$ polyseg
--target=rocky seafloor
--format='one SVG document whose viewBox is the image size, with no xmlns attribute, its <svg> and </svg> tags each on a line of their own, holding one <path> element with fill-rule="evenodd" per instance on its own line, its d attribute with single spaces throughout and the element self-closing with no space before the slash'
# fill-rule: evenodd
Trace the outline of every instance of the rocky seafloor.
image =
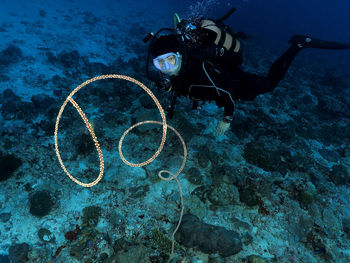
<svg viewBox="0 0 350 263">
<path fill-rule="evenodd" d="M 63 101 L 76 86 L 90 78 L 104 74 L 122 74 L 136 78 L 150 88 L 165 108 L 168 102 L 168 94 L 159 90 L 145 78 L 144 69 L 147 46 L 141 43 L 142 37 L 156 22 L 135 12 L 125 17 L 96 16 L 78 9 L 51 10 L 42 6 L 33 17 L 12 13 L 13 20 L 0 25 L 2 40 L 0 55 L 0 251 L 0 262 L 129 262 L 160 263 L 168 261 L 171 244 L 170 238 L 180 215 L 180 199 L 177 183 L 161 181 L 156 174 L 166 168 L 176 174 L 183 159 L 183 148 L 176 135 L 169 129 L 165 146 L 159 157 L 147 166 L 136 168 L 126 166 L 119 157 L 118 144 L 123 132 L 136 122 L 161 119 L 153 100 L 139 87 L 124 80 L 102 80 L 86 86 L 73 97 L 92 124 L 103 153 L 105 173 L 100 183 L 91 188 L 84 188 L 71 181 L 61 168 L 56 156 L 53 137 L 56 118 Z M 259 97 L 253 102 L 238 102 L 230 132 L 220 137 L 215 136 L 216 125 L 223 112 L 211 103 L 202 104 L 199 110 L 191 110 L 191 102 L 183 97 L 177 103 L 174 118 L 167 121 L 183 136 L 188 152 L 188 159 L 184 170 L 178 178 L 181 182 L 185 208 L 182 223 L 175 237 L 175 256 L 172 262 L 210 263 L 245 262 L 350 262 L 350 217 L 349 200 L 350 78 L 347 64 L 333 62 L 321 63 L 329 54 L 315 56 L 303 50 L 293 64 L 287 76 L 275 91 Z M 70 173 L 84 182 L 94 181 L 99 173 L 99 160 L 93 141 L 80 116 L 71 104 L 63 112 L 59 129 L 59 145 L 62 158 Z M 130 132 L 123 143 L 123 153 L 131 162 L 141 162 L 151 158 L 161 142 L 161 126 L 146 124 Z M 261 44 L 256 39 L 245 42 L 246 49 L 244 69 L 264 75 L 273 61 L 282 52 Z"/>
</svg>

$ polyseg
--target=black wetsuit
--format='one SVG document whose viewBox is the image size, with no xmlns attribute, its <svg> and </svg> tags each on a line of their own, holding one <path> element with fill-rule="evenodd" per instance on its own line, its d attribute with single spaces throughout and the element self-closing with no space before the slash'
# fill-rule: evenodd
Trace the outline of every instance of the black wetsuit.
<svg viewBox="0 0 350 263">
<path fill-rule="evenodd" d="M 280 80 L 284 77 L 287 70 L 292 61 L 300 49 L 296 46 L 292 45 L 272 66 L 267 77 L 245 72 L 240 68 L 241 61 L 232 59 L 235 62 L 219 63 L 212 62 L 211 59 L 203 55 L 207 53 L 208 47 L 203 46 L 203 52 L 201 47 L 197 46 L 192 51 L 189 47 L 188 54 L 187 63 L 183 65 L 178 75 L 171 78 L 173 89 L 173 93 L 171 97 L 170 107 L 168 109 L 168 113 L 171 117 L 175 104 L 177 96 L 189 96 L 194 102 L 194 109 L 198 100 L 215 101 L 219 107 L 224 107 L 224 116 L 233 116 L 234 108 L 233 100 L 253 100 L 259 95 L 272 91 L 277 85 Z M 231 97 L 226 93 L 218 89 L 225 90 L 230 93 Z M 202 54 L 202 56 L 198 56 L 197 54 Z M 217 88 L 213 87 L 213 83 Z"/>
<path fill-rule="evenodd" d="M 184 58 L 180 72 L 175 76 L 170 77 L 172 88 L 171 101 L 167 111 L 170 118 L 172 117 L 177 96 L 189 96 L 194 102 L 194 109 L 198 104 L 197 100 L 215 101 L 219 107 L 224 107 L 224 115 L 232 119 L 234 108 L 234 100 L 253 100 L 259 95 L 272 91 L 284 77 L 291 63 L 300 50 L 307 47 L 326 49 L 349 49 L 350 45 L 340 43 L 324 41 L 306 36 L 298 35 L 293 36 L 289 41 L 291 45 L 284 54 L 277 59 L 272 65 L 267 76 L 261 76 L 254 74 L 245 72 L 239 67 L 242 63 L 242 52 L 232 48 L 228 50 L 222 47 L 224 37 L 221 37 L 219 44 L 213 42 L 218 35 L 211 30 L 201 27 L 197 23 L 195 32 L 196 40 L 190 39 L 182 38 L 186 51 L 182 54 Z M 161 39 L 154 47 L 153 52 L 160 54 L 172 51 L 174 47 L 165 47 L 164 42 L 173 45 L 174 36 L 169 36 L 169 39 Z M 221 28 L 222 32 L 229 32 L 233 37 L 233 41 L 239 41 L 228 27 L 222 24 L 216 24 Z"/>
</svg>

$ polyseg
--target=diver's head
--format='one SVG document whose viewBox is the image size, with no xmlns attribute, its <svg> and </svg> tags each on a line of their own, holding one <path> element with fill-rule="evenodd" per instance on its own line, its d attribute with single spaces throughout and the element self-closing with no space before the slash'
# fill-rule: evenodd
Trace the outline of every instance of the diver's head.
<svg viewBox="0 0 350 263">
<path fill-rule="evenodd" d="M 153 65 L 159 70 L 163 73 L 169 75 L 177 75 L 181 68 L 182 62 L 182 56 L 180 53 L 182 50 L 181 46 L 177 37 L 171 34 L 172 35 L 163 35 L 154 40 L 151 45 L 150 52 L 153 58 Z"/>
</svg>

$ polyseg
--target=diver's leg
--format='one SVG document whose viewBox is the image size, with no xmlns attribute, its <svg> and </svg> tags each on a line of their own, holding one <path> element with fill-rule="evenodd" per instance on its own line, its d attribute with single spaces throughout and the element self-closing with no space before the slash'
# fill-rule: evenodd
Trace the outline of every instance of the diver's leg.
<svg viewBox="0 0 350 263">
<path fill-rule="evenodd" d="M 287 51 L 278 58 L 272 65 L 267 76 L 267 78 L 273 87 L 276 87 L 279 82 L 283 79 L 290 65 L 294 59 L 295 57 L 302 48 L 297 45 L 292 44 L 287 50 Z"/>
<path fill-rule="evenodd" d="M 309 47 L 311 48 L 328 49 L 350 49 L 350 44 L 337 42 L 330 41 L 326 41 L 315 38 L 305 35 L 293 35 L 289 41 L 288 42 L 301 48 L 305 48 Z"/>
<path fill-rule="evenodd" d="M 235 74 L 237 75 L 238 83 L 233 93 L 236 99 L 249 100 L 253 100 L 257 96 L 272 91 L 284 77 L 289 67 L 299 51 L 305 48 L 335 49 L 350 49 L 350 44 L 326 41 L 321 40 L 302 35 L 294 35 L 289 41 L 292 45 L 288 48 L 286 52 L 281 55 L 272 65 L 267 76 L 266 77 L 244 72 L 241 70 L 236 70 Z"/>
<path fill-rule="evenodd" d="M 293 35 L 289 41 L 292 44 L 286 52 L 279 58 L 273 63 L 268 74 L 267 78 L 271 83 L 273 87 L 277 86 L 278 82 L 283 79 L 289 67 L 293 60 L 300 50 L 304 48 L 308 48 L 331 49 L 350 49 L 350 44 L 341 43 L 337 42 L 325 41 L 304 35 Z"/>
<path fill-rule="evenodd" d="M 254 74 L 242 71 L 240 68 L 236 68 L 230 76 L 234 76 L 238 80 L 232 93 L 235 99 L 248 100 L 254 100 L 256 96 L 269 92 L 275 89 L 279 81 L 283 79 L 290 65 L 295 57 L 301 49 L 295 45 L 291 45 L 287 51 L 273 63 L 267 76 L 267 77 Z"/>
<path fill-rule="evenodd" d="M 272 85 L 271 81 L 267 77 L 258 75 L 251 73 L 245 72 L 239 68 L 237 68 L 234 73 L 235 75 L 235 80 L 232 86 L 233 88 L 231 92 L 235 100 L 242 100 L 251 101 L 255 99 L 259 95 L 272 91 L 276 86 Z"/>
</svg>

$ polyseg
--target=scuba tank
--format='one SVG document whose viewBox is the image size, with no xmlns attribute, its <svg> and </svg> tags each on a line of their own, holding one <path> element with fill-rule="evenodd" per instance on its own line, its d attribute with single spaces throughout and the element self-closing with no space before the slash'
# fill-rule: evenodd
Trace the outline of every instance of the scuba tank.
<svg viewBox="0 0 350 263">
<path fill-rule="evenodd" d="M 191 41 L 197 43 L 214 44 L 220 51 L 218 56 L 222 56 L 226 52 L 230 51 L 235 53 L 239 53 L 241 48 L 240 42 L 237 35 L 233 33 L 229 26 L 224 25 L 223 21 L 232 15 L 236 9 L 234 7 L 222 17 L 218 19 L 203 18 L 197 19 L 193 21 L 187 20 L 182 20 L 177 26 L 177 33 L 183 36 L 183 38 Z"/>
<path fill-rule="evenodd" d="M 238 35 L 234 34 L 229 27 L 224 25 L 223 22 L 235 12 L 236 8 L 232 8 L 219 19 L 211 19 L 201 18 L 193 20 L 181 20 L 177 13 L 174 14 L 174 29 L 170 28 L 163 28 L 159 30 L 154 34 L 153 32 L 148 33 L 143 39 L 144 43 L 150 42 L 148 50 L 146 65 L 146 73 L 148 78 L 158 83 L 160 78 L 169 78 L 169 76 L 164 76 L 164 74 L 157 72 L 152 74 L 150 70 L 151 51 L 157 39 L 158 39 L 165 33 L 169 35 L 173 35 L 181 48 L 181 50 L 183 65 L 186 65 L 187 57 L 187 49 L 186 45 L 190 44 L 191 42 L 196 43 L 214 43 L 219 51 L 217 56 L 223 56 L 225 52 L 235 53 L 240 55 L 241 48 L 240 47 L 240 43 Z M 169 83 L 169 80 L 164 82 Z"/>
</svg>

